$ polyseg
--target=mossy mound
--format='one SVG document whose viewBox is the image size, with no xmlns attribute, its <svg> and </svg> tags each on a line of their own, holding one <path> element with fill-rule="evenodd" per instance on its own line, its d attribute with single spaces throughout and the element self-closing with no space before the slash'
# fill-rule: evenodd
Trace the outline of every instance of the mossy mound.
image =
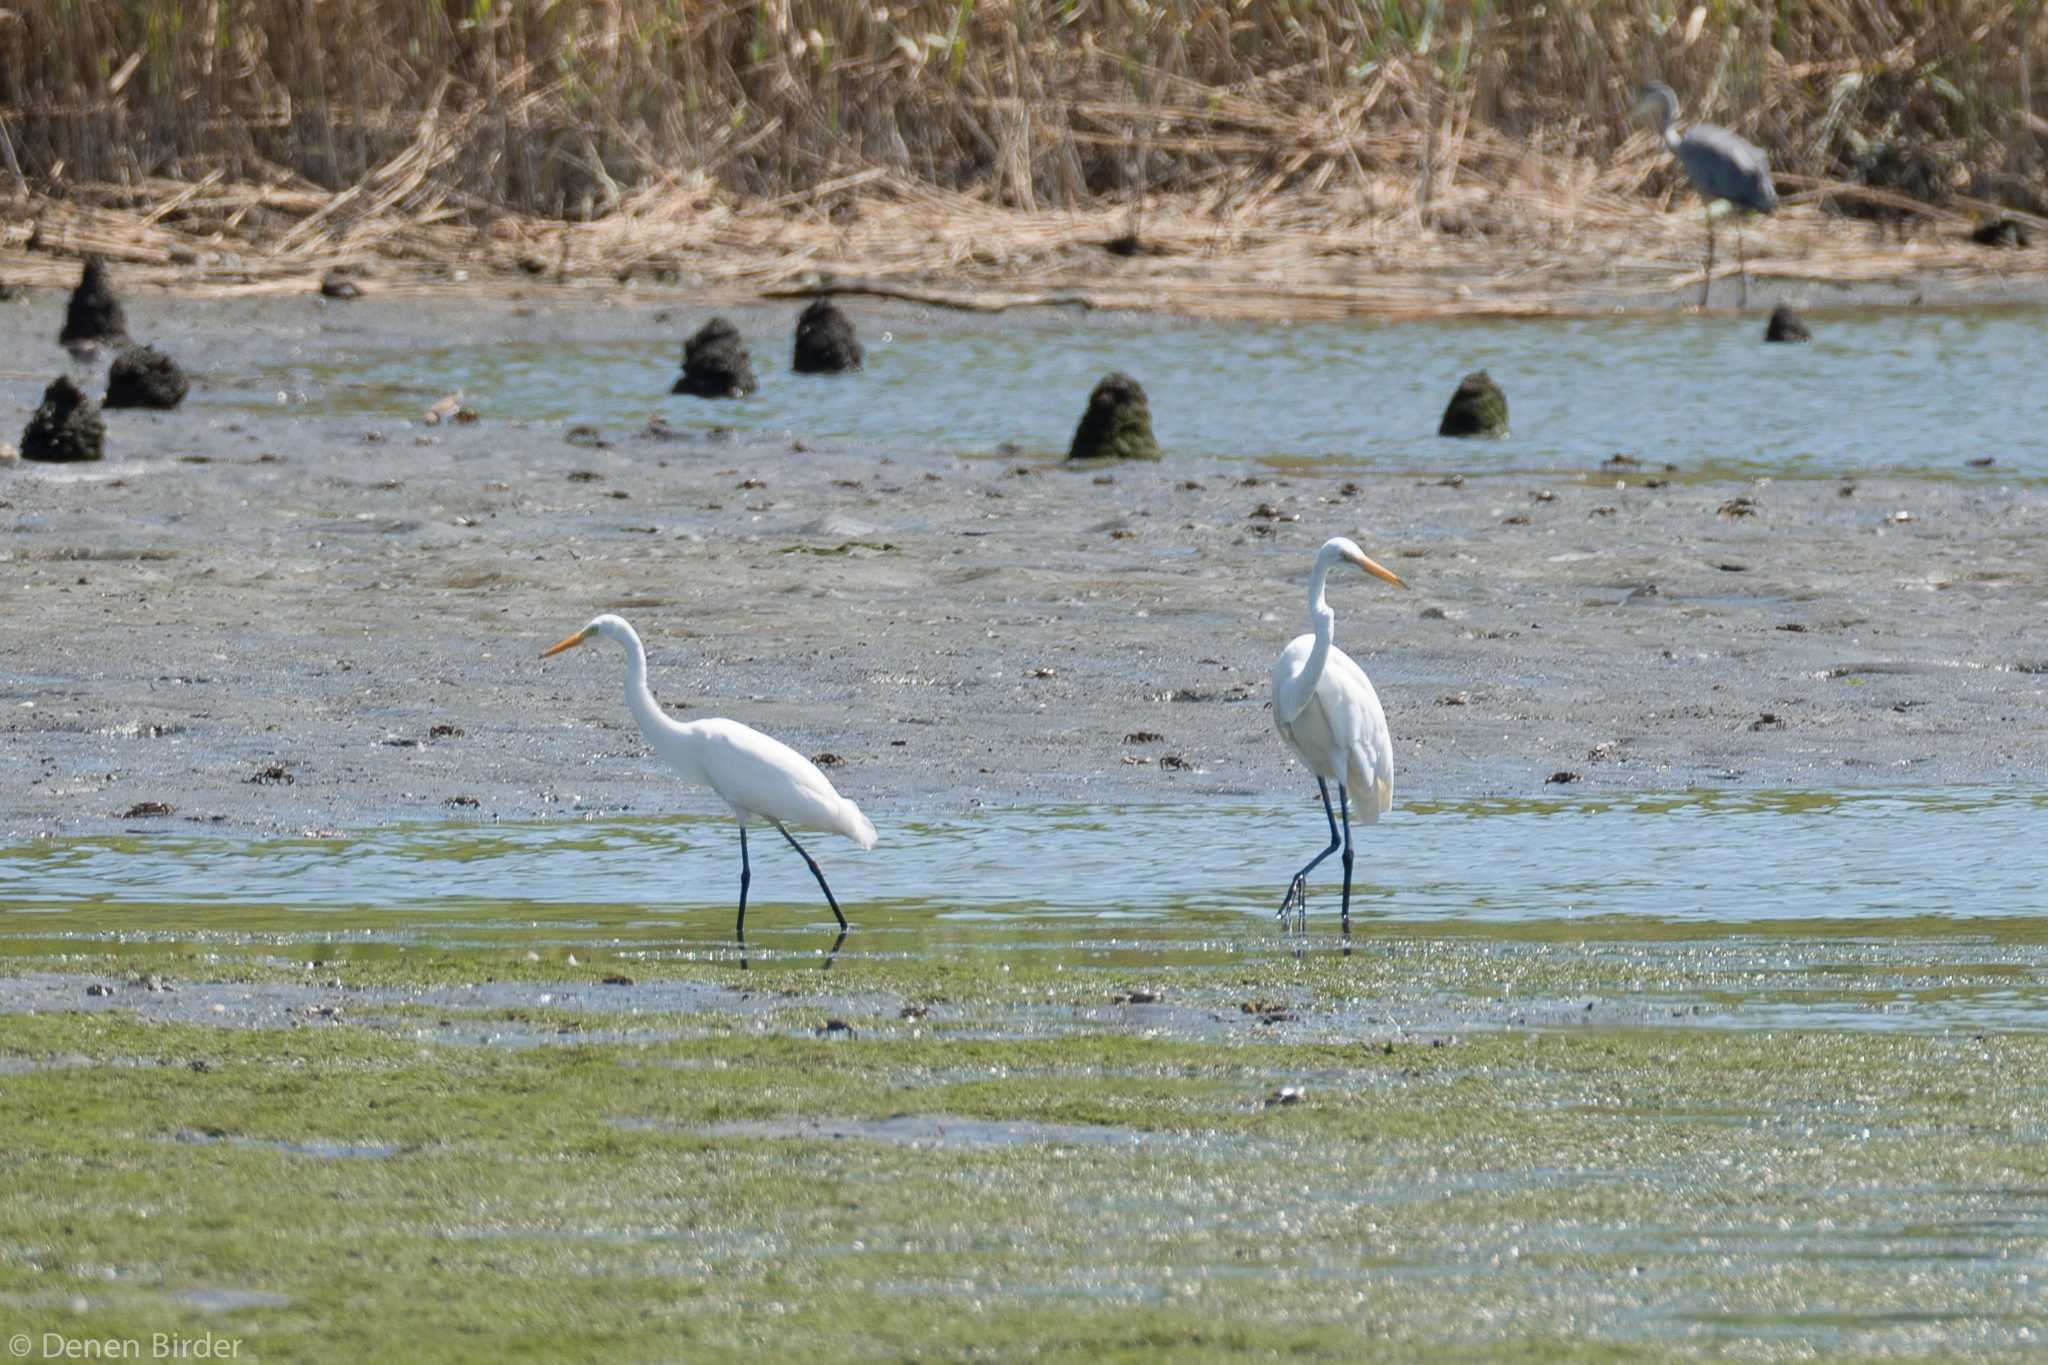
<svg viewBox="0 0 2048 1365">
<path fill-rule="evenodd" d="M 189 380 L 173 359 L 152 347 L 132 346 L 122 351 L 111 366 L 104 406 L 108 408 L 136 408 L 173 409 L 182 401 L 189 391 Z"/>
<path fill-rule="evenodd" d="M 104 453 L 105 427 L 98 408 L 68 376 L 60 376 L 46 388 L 42 401 L 24 431 L 20 449 L 21 458 L 31 461 L 70 462 L 100 460 Z"/>
<path fill-rule="evenodd" d="M 758 386 L 747 351 L 736 328 L 723 317 L 714 317 L 685 343 L 682 373 L 671 392 L 707 398 L 736 398 L 755 392 Z"/>
<path fill-rule="evenodd" d="M 1479 436 L 1504 437 L 1508 434 L 1508 405 L 1504 393 L 1485 370 L 1465 374 L 1447 406 L 1440 424 L 1439 435 L 1449 437 Z"/>
<path fill-rule="evenodd" d="M 793 369 L 799 373 L 837 373 L 862 368 L 863 350 L 856 337 L 852 322 L 841 309 L 826 299 L 820 298 L 812 302 L 799 317 L 795 335 Z"/>
<path fill-rule="evenodd" d="M 1087 408 L 1079 422 L 1070 447 L 1069 459 L 1096 459 L 1103 458 L 1157 460 L 1162 457 L 1151 428 L 1149 405 L 1145 391 L 1132 377 L 1114 371 L 1100 380 L 1091 392 Z"/>
<path fill-rule="evenodd" d="M 112 291 L 104 258 L 96 255 L 87 257 L 80 280 L 69 299 L 65 321 L 59 337 L 60 345 L 75 349 L 126 341 L 127 330 L 123 306 Z"/>
<path fill-rule="evenodd" d="M 1764 337 L 1765 342 L 1807 342 L 1811 340 L 1811 334 L 1806 324 L 1788 305 L 1780 303 L 1774 309 L 1769 319 Z"/>
</svg>

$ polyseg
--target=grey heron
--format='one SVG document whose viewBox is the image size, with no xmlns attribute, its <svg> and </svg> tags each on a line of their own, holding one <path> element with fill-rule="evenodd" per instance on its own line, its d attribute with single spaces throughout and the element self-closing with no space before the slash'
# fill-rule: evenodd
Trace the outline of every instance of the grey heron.
<svg viewBox="0 0 2048 1365">
<path fill-rule="evenodd" d="M 1673 127 L 1679 113 L 1678 98 L 1668 85 L 1655 81 L 1644 88 L 1635 113 L 1655 112 L 1660 135 L 1706 203 L 1707 251 L 1700 306 L 1706 306 L 1711 286 L 1714 252 L 1713 208 L 1716 201 L 1726 200 L 1736 208 L 1770 215 L 1776 207 L 1777 197 L 1766 155 L 1760 148 L 1728 129 L 1710 124 L 1694 124 L 1681 134 Z M 1746 307 L 1746 267 L 1738 218 L 1738 277 L 1741 287 L 1740 303 Z"/>
</svg>

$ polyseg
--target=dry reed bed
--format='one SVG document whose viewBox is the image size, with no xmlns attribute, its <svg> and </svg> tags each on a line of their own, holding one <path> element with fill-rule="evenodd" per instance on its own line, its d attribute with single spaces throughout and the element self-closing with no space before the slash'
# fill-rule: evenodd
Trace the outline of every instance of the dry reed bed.
<svg viewBox="0 0 2048 1365">
<path fill-rule="evenodd" d="M 1600 281 L 1681 287 L 1697 265 L 1699 219 L 1661 147 L 1621 113 L 1644 74 L 1659 74 L 1772 150 L 1793 207 L 1756 241 L 1760 268 L 1840 281 L 2039 268 L 2033 253 L 1988 253 L 1956 244 L 1977 214 L 2043 200 L 2030 76 L 2048 29 L 2032 0 L 1962 0 L 1918 12 L 1851 6 L 1470 3 L 1242 4 L 912 0 L 895 6 L 618 0 L 548 7 L 313 0 L 305 6 L 78 0 L 18 11 L 11 25 L 28 40 L 0 45 L 0 170 L 19 184 L 0 242 L 68 260 L 95 250 L 190 287 L 275 289 L 337 264 L 382 262 L 386 276 L 451 265 L 569 276 L 675 271 L 708 288 L 784 290 L 821 274 L 1003 287 L 1011 298 L 1082 290 L 1096 303 L 1218 313 L 1547 311 Z M 1903 248 L 1799 205 L 1881 172 L 1904 183 L 1836 198 L 1903 213 L 1918 229 Z M 11 259 L 4 268 L 31 281 L 62 273 Z"/>
</svg>

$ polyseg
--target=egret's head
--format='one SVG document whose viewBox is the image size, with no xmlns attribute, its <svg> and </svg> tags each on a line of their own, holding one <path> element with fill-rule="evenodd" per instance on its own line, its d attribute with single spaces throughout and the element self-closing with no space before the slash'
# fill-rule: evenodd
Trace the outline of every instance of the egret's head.
<svg viewBox="0 0 2048 1365">
<path fill-rule="evenodd" d="M 1335 537 L 1325 543 L 1318 555 L 1319 561 L 1332 566 L 1338 562 L 1347 562 L 1388 583 L 1405 589 L 1408 585 L 1397 575 L 1368 557 L 1353 540 L 1343 537 Z"/>
<path fill-rule="evenodd" d="M 578 646 L 596 636 L 619 639 L 631 634 L 630 628 L 624 620 L 616 615 L 606 614 L 594 618 L 580 630 L 543 651 L 541 657 L 545 658 Z"/>
<path fill-rule="evenodd" d="M 1678 101 L 1674 91 L 1665 83 L 1653 80 L 1644 87 L 1632 112 L 1637 117 L 1654 112 L 1658 113 L 1660 122 L 1668 124 L 1678 116 Z"/>
</svg>

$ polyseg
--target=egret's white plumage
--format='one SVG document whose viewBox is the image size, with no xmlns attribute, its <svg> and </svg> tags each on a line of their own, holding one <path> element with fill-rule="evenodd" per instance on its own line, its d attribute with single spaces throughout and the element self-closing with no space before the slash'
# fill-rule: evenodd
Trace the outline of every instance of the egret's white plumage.
<svg viewBox="0 0 2048 1365">
<path fill-rule="evenodd" d="M 843 927 L 846 922 L 815 863 L 787 831 L 790 825 L 844 835 L 862 849 L 872 848 L 877 838 L 873 825 L 853 802 L 841 796 L 815 764 L 782 742 L 741 723 L 721 717 L 681 723 L 664 714 L 648 687 L 646 654 L 639 636 L 622 617 L 605 613 L 543 653 L 543 659 L 599 636 L 620 643 L 627 655 L 625 691 L 628 708 L 653 752 L 687 780 L 709 786 L 728 805 L 740 825 L 743 861 L 739 924 L 743 933 L 746 888 L 750 878 L 746 852 L 746 825 L 755 818 L 774 824 L 806 860 Z"/>
<path fill-rule="evenodd" d="M 1378 696 L 1363 669 L 1334 643 L 1334 616 L 1325 596 L 1329 570 L 1347 562 L 1396 586 L 1406 586 L 1399 577 L 1368 558 L 1353 541 L 1338 536 L 1320 548 L 1309 579 L 1308 602 L 1311 632 L 1296 637 L 1280 652 L 1271 674 L 1274 720 L 1281 738 L 1317 779 L 1331 823 L 1332 845 L 1295 876 L 1281 910 L 1300 903 L 1307 872 L 1342 844 L 1345 870 L 1344 913 L 1347 920 L 1352 855 L 1348 826 L 1354 809 L 1362 822 L 1372 823 L 1392 805 L 1393 756 L 1390 732 Z M 1336 781 L 1346 826 L 1340 841 L 1325 783 Z M 1347 798 L 1353 791 L 1361 797 L 1359 807 L 1351 807 Z"/>
</svg>

